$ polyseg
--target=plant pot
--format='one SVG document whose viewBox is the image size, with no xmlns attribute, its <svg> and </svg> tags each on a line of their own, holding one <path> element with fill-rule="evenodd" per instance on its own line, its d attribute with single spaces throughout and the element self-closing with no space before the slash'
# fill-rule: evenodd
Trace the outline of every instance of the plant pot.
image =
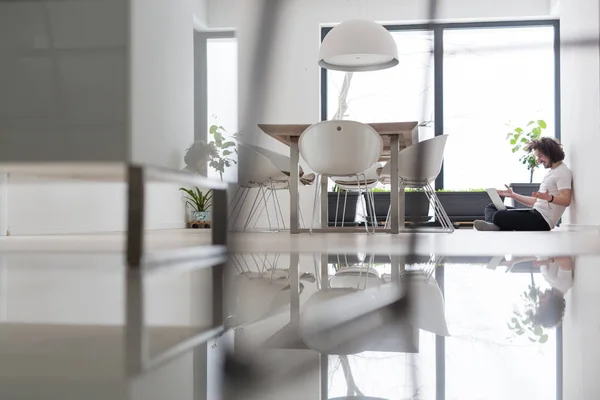
<svg viewBox="0 0 600 400">
<path fill-rule="evenodd" d="M 436 192 L 437 195 L 444 209 L 452 221 L 457 221 L 466 222 L 484 218 L 484 212 L 487 205 L 491 203 L 491 199 L 486 192 L 457 191 L 458 192 Z"/>
<path fill-rule="evenodd" d="M 405 221 L 418 221 L 423 222 L 429 220 L 429 202 L 425 193 L 423 192 L 405 192 Z M 391 200 L 391 196 L 390 192 L 373 192 L 376 217 L 378 221 L 384 221 L 386 220 Z M 367 212 L 370 219 L 372 215 L 370 204 L 370 198 L 366 196 Z"/>
<path fill-rule="evenodd" d="M 515 193 L 526 196 L 531 196 L 533 192 L 538 191 L 540 186 L 540 183 L 512 183 L 509 185 Z M 511 205 L 516 208 L 530 208 L 529 206 L 521 204 L 513 199 L 511 199 Z"/>
<path fill-rule="evenodd" d="M 195 211 L 191 213 L 191 220 L 193 221 L 206 222 L 210 222 L 211 218 L 210 211 Z"/>
<path fill-rule="evenodd" d="M 340 224 L 342 221 L 342 217 L 344 223 L 353 223 L 356 218 L 356 211 L 359 194 L 358 192 L 339 192 L 339 206 L 338 203 L 338 192 L 328 192 L 328 219 L 329 223 L 335 223 Z M 344 200 L 346 204 L 345 211 L 344 212 Z M 335 213 L 337 208 L 337 214 Z M 336 219 L 336 214 L 337 216 L 337 222 Z"/>
</svg>

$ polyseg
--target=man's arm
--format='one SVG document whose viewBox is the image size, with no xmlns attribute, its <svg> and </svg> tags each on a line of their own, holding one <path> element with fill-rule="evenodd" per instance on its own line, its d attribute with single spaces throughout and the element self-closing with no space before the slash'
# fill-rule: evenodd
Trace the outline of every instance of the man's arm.
<svg viewBox="0 0 600 400">
<path fill-rule="evenodd" d="M 511 198 L 521 203 L 530 207 L 533 207 L 537 199 L 533 197 L 525 196 L 515 193 L 509 186 L 505 184 L 506 190 L 498 190 L 498 195 L 506 197 Z"/>
<path fill-rule="evenodd" d="M 520 203 L 530 207 L 533 207 L 537 200 L 538 199 L 534 197 L 521 195 L 513 192 L 512 194 L 512 198 Z"/>
<path fill-rule="evenodd" d="M 558 192 L 558 194 L 553 196 L 548 193 L 548 191 L 544 192 L 535 192 L 534 195 L 535 198 L 539 198 L 547 201 L 552 203 L 550 204 L 556 204 L 560 206 L 568 207 L 571 203 L 572 191 L 571 189 L 563 189 Z"/>
</svg>

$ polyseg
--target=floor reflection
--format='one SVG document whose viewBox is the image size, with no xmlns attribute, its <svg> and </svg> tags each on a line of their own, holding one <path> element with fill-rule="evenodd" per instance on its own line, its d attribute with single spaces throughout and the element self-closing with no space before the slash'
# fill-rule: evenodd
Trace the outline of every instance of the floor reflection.
<svg viewBox="0 0 600 400">
<path fill-rule="evenodd" d="M 255 373 L 262 370 L 265 376 L 254 377 L 262 383 L 253 397 L 246 386 L 240 398 L 307 398 L 340 399 L 345 397 L 390 399 L 555 399 L 561 386 L 562 352 L 561 331 L 569 292 L 573 285 L 573 274 L 579 259 L 568 256 L 534 256 L 447 257 L 432 255 L 428 257 L 401 257 L 366 253 L 324 254 L 246 254 L 233 255 L 236 273 L 232 280 L 240 290 L 232 291 L 235 306 L 228 309 L 234 330 L 236 355 L 244 355 Z"/>
</svg>

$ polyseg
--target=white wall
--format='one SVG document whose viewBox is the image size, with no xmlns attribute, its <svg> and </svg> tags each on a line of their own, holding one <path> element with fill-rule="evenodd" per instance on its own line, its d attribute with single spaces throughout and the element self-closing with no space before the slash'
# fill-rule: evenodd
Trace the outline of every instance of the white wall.
<svg viewBox="0 0 600 400">
<path fill-rule="evenodd" d="M 597 150 L 600 146 L 600 116 L 598 112 L 600 108 L 600 54 L 598 44 L 583 47 L 563 44 L 561 51 L 562 128 L 562 140 L 567 157 L 566 161 L 573 171 L 574 179 L 574 202 L 565 216 L 565 222 L 578 225 L 600 225 L 600 210 L 597 205 L 597 200 L 600 195 L 600 190 L 595 182 L 593 161 L 597 158 Z M 587 39 L 598 40 L 600 33 L 599 5 L 597 1 L 583 0 L 563 1 L 560 6 L 561 30 L 561 41 L 566 42 Z"/>
<path fill-rule="evenodd" d="M 257 123 L 313 123 L 320 120 L 320 70 L 316 64 L 320 41 L 320 24 L 328 24 L 359 16 L 383 22 L 417 22 L 427 17 L 427 1 L 368 0 L 359 2 L 344 0 L 287 0 L 283 2 L 279 23 L 273 27 L 274 44 L 271 49 L 273 57 L 269 64 L 263 66 L 267 79 L 258 92 L 248 93 L 254 50 L 254 37 L 259 19 L 258 0 L 211 0 L 209 4 L 209 22 L 211 28 L 236 26 L 237 30 L 239 58 L 239 103 L 240 117 L 243 118 L 248 100 L 254 103 L 264 101 L 264 112 L 257 114 L 248 126 L 253 126 Z M 548 0 L 534 0 L 525 2 L 518 0 L 499 1 L 487 0 L 446 0 L 440 2 L 440 19 L 511 19 L 544 16 L 549 14 L 550 4 Z M 302 209 L 307 223 L 312 209 L 313 193 L 312 188 L 302 188 L 300 195 Z M 260 144 L 284 152 L 289 152 L 285 146 L 263 136 Z M 289 196 L 283 193 L 283 208 L 287 220 Z M 266 218 L 262 218 L 260 225 L 267 226 Z"/>
<path fill-rule="evenodd" d="M 563 374 L 564 384 L 563 399 L 590 399 L 597 398 L 600 390 L 600 383 L 597 378 L 600 371 L 600 346 L 598 342 L 598 326 L 600 326 L 600 316 L 594 309 L 599 300 L 598 286 L 600 282 L 600 271 L 598 267 L 599 257 L 578 257 L 574 272 L 574 283 L 572 288 L 565 298 L 566 302 L 565 318 L 563 324 L 564 346 L 563 351 L 564 355 Z"/>
<path fill-rule="evenodd" d="M 194 12 L 203 9 L 192 0 L 131 0 L 132 47 L 131 62 L 131 142 L 128 150 L 134 161 L 178 169 L 182 168 L 185 149 L 193 142 L 194 132 L 193 20 Z M 11 205 L 8 210 L 9 228 L 12 235 L 117 231 L 125 229 L 126 189 L 125 184 L 97 184 L 26 180 L 11 177 L 8 199 Z M 113 5 L 127 0 L 97 1 L 61 1 L 61 9 L 65 17 L 83 16 L 82 20 L 91 18 L 89 12 L 105 21 L 92 31 L 76 23 L 61 25 L 61 36 L 77 43 L 102 43 L 112 37 L 112 22 L 123 20 L 122 9 Z M 147 229 L 182 228 L 185 224 L 185 208 L 178 191 L 179 185 L 151 184 L 147 192 Z M 98 101 L 104 100 L 109 103 L 115 92 L 100 81 L 80 77 L 81 82 L 70 92 L 72 105 L 90 97 L 95 100 L 95 106 L 89 109 L 97 111 L 81 118 L 97 118 L 98 111 L 107 108 Z M 93 130 L 95 142 L 89 146 L 100 146 L 105 133 Z M 126 101 L 124 101 L 118 115 L 126 115 Z M 125 70 L 122 77 L 109 75 L 112 80 L 125 79 Z M 88 70 L 83 70 L 81 76 L 95 75 Z M 86 39 L 74 40 L 82 36 Z"/>
<path fill-rule="evenodd" d="M 209 25 L 208 24 L 208 0 L 193 0 L 194 4 L 194 17 L 198 20 L 196 21 L 205 26 Z"/>
</svg>

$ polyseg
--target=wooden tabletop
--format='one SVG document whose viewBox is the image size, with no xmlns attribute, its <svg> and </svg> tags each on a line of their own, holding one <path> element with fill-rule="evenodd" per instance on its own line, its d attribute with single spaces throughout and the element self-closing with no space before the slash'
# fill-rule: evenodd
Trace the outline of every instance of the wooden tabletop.
<svg viewBox="0 0 600 400">
<path fill-rule="evenodd" d="M 390 150 L 390 140 L 391 136 L 399 136 L 399 140 L 400 150 L 409 146 L 418 140 L 418 122 L 401 122 L 369 123 L 367 124 L 377 131 L 381 136 L 383 140 L 384 152 Z M 258 124 L 259 128 L 268 135 L 288 146 L 291 144 L 291 138 L 298 138 L 312 124 Z"/>
</svg>

